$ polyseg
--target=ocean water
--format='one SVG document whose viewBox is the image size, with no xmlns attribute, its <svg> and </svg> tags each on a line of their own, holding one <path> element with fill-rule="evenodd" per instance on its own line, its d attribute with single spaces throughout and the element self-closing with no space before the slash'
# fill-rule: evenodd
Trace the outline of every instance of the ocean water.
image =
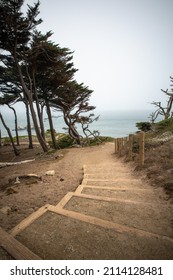
<svg viewBox="0 0 173 280">
<path fill-rule="evenodd" d="M 120 111 L 116 110 L 118 111 L 108 111 L 100 112 L 100 117 L 98 121 L 94 125 L 93 123 L 93 127 L 98 129 L 99 130 L 101 135 L 105 136 L 118 137 L 123 137 L 127 136 L 131 133 L 135 133 L 138 129 L 137 130 L 136 123 L 138 122 L 145 121 L 149 121 L 149 116 L 151 112 L 149 111 L 124 111 Z"/>
<path fill-rule="evenodd" d="M 90 127 L 91 130 L 98 130 L 102 136 L 123 137 L 127 136 L 131 133 L 135 133 L 137 131 L 136 124 L 138 122 L 145 121 L 149 121 L 149 116 L 151 112 L 147 110 L 135 111 L 130 111 L 117 110 L 113 111 L 95 111 L 95 116 L 100 115 L 99 120 L 91 124 Z M 63 121 L 63 117 L 59 114 L 58 119 L 54 112 L 53 115 L 53 121 L 56 132 L 65 132 L 64 127 L 66 127 Z M 15 135 L 14 128 L 14 116 L 10 109 L 8 112 L 4 112 L 3 116 L 13 135 Z M 18 115 L 18 126 L 22 127 L 26 127 L 26 121 L 25 112 L 19 112 Z M 3 137 L 7 136 L 7 133 L 0 120 L 0 128 L 2 136 Z M 45 114 L 44 123 L 45 129 L 49 129 L 48 121 Z M 19 135 L 27 135 L 26 129 L 19 131 Z M 35 134 L 34 128 L 32 133 Z M 79 132 L 81 133 L 80 127 Z"/>
</svg>

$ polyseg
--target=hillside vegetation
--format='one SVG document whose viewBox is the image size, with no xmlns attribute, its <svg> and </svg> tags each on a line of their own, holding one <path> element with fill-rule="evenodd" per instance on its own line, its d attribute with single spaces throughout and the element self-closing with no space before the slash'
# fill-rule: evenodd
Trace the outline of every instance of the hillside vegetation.
<svg viewBox="0 0 173 280">
<path fill-rule="evenodd" d="M 145 137 L 145 162 L 142 168 L 136 167 L 136 171 L 140 172 L 144 172 L 146 174 L 146 178 L 149 179 L 152 184 L 156 187 L 163 187 L 168 195 L 168 199 L 170 199 L 173 204 L 173 118 L 169 118 L 164 120 L 163 120 L 152 125 L 152 130 L 146 132 Z M 134 146 L 134 160 L 137 165 L 137 154 Z"/>
</svg>

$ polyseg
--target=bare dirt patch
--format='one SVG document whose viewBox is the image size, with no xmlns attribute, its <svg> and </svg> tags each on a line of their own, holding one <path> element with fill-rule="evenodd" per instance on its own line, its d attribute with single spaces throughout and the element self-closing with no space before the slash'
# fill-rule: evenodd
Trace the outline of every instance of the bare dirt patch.
<svg viewBox="0 0 173 280">
<path fill-rule="evenodd" d="M 55 205 L 63 198 L 65 194 L 76 189 L 83 179 L 83 165 L 89 163 L 100 163 L 114 157 L 112 144 L 107 144 L 94 147 L 75 148 L 60 150 L 50 153 L 43 153 L 39 146 L 35 146 L 35 149 L 30 150 L 24 145 L 20 146 L 21 151 L 20 156 L 15 157 L 11 147 L 0 147 L 0 162 L 13 162 L 36 158 L 34 162 L 19 165 L 0 168 L 0 224 L 5 230 L 9 230 L 33 212 L 47 203 Z M 27 174 L 35 174 L 41 177 L 43 180 L 31 179 L 21 179 L 19 184 L 14 184 L 14 179 Z M 48 176 L 44 174 L 50 170 L 55 170 L 55 176 Z"/>
</svg>

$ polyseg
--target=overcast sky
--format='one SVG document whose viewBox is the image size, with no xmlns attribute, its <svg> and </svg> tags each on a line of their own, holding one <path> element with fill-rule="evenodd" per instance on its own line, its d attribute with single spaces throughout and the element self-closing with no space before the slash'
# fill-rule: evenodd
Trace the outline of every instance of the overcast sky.
<svg viewBox="0 0 173 280">
<path fill-rule="evenodd" d="M 40 0 L 40 16 L 44 21 L 38 28 L 44 32 L 51 30 L 55 33 L 51 39 L 62 47 L 67 47 L 74 52 L 73 62 L 75 67 L 79 69 L 75 77 L 78 82 L 82 82 L 94 91 L 91 102 L 98 110 L 137 109 L 149 109 L 154 107 L 149 104 L 153 101 L 161 101 L 166 102 L 166 96 L 161 92 L 161 88 L 165 89 L 170 88 L 170 75 L 173 75 L 173 38 L 172 34 L 173 26 L 173 0 L 64 0 Z M 25 0 L 25 2 L 31 4 L 37 1 L 33 0 Z"/>
</svg>

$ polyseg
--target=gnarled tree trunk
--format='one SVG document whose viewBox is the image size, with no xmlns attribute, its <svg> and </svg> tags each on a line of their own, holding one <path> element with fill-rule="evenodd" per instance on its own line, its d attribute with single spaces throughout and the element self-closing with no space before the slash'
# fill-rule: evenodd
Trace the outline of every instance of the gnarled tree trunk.
<svg viewBox="0 0 173 280">
<path fill-rule="evenodd" d="M 49 102 L 47 99 L 45 99 L 47 112 L 49 123 L 51 135 L 53 147 L 56 149 L 57 149 L 57 145 L 55 136 L 53 123 L 51 113 Z"/>
<path fill-rule="evenodd" d="M 25 102 L 26 111 L 27 125 L 27 129 L 29 144 L 29 149 L 33 149 L 33 143 L 32 138 L 31 125 L 29 112 L 29 108 L 27 100 L 25 100 L 24 104 Z"/>
<path fill-rule="evenodd" d="M 74 140 L 75 138 L 76 143 L 79 145 L 81 145 L 81 141 L 79 133 L 77 131 L 74 126 L 70 121 L 70 117 L 65 113 L 64 114 L 64 120 L 68 127 L 68 130 L 70 135 Z"/>
<path fill-rule="evenodd" d="M 19 75 L 21 83 L 22 89 L 23 87 L 23 92 L 25 96 L 25 97 L 28 101 L 32 118 L 36 134 L 39 142 L 44 152 L 47 152 L 49 149 L 46 143 L 41 134 L 40 128 L 39 128 L 36 115 L 33 104 L 32 92 L 28 89 L 25 83 L 22 73 L 22 71 L 17 58 L 16 53 L 14 53 L 14 57 L 17 68 Z"/>
<path fill-rule="evenodd" d="M 12 144 L 13 149 L 16 156 L 18 156 L 20 154 L 15 145 L 13 139 L 12 135 L 10 130 L 6 124 L 2 116 L 1 111 L 0 114 L 0 118 L 2 122 L 2 123 L 7 131 L 8 134 L 11 142 Z"/>
<path fill-rule="evenodd" d="M 13 110 L 15 118 L 15 126 L 16 140 L 17 146 L 21 145 L 20 144 L 19 141 L 18 130 L 18 126 L 17 117 L 16 110 L 8 104 L 8 107 L 12 110 Z"/>
</svg>

